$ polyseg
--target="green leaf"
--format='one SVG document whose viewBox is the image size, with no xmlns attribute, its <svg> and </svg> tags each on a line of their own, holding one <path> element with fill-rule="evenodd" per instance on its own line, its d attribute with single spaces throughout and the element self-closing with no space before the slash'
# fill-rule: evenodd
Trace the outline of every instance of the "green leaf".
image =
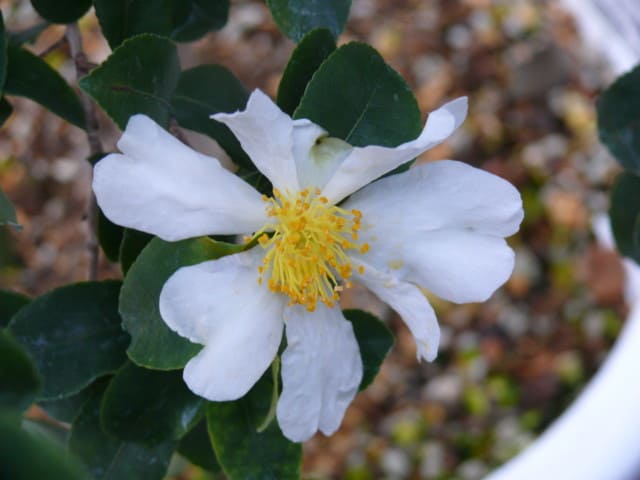
<svg viewBox="0 0 640 480">
<path fill-rule="evenodd" d="M 0 98 L 0 128 L 6 122 L 13 112 L 13 108 L 11 104 L 7 101 L 5 97 Z"/>
<path fill-rule="evenodd" d="M 640 176 L 640 118 L 637 114 L 640 110 L 640 65 L 617 79 L 602 95 L 597 103 L 598 123 L 598 128 L 600 139 L 624 168 Z"/>
<path fill-rule="evenodd" d="M 15 418 L 5 412 L 0 412 L 0 478 L 8 480 L 33 480 L 37 479 L 56 480 L 86 480 L 86 476 L 76 461 L 68 457 L 63 449 L 55 443 L 40 436 L 31 435 L 21 429 Z"/>
<path fill-rule="evenodd" d="M 246 106 L 248 95 L 243 86 L 229 70 L 219 65 L 202 65 L 183 72 L 171 102 L 173 113 L 180 126 L 206 135 L 216 140 L 227 153 L 238 165 L 255 170 L 255 167 L 241 147 L 237 139 L 225 125 L 210 118 L 212 114 L 222 112 L 229 113 L 242 109 Z"/>
<path fill-rule="evenodd" d="M 278 89 L 277 102 L 281 109 L 291 116 L 299 104 L 307 85 L 316 71 L 324 61 L 336 48 L 336 43 L 330 31 L 323 28 L 312 31 L 304 36 L 293 52 L 285 69 Z"/>
<path fill-rule="evenodd" d="M 8 46 L 8 36 L 7 32 L 5 28 L 3 16 L 0 11 L 0 93 L 4 87 L 6 79 L 8 60 L 8 54 L 7 50 Z"/>
<path fill-rule="evenodd" d="M 640 263 L 640 177 L 630 173 L 623 173 L 617 178 L 612 191 L 611 198 L 611 206 L 609 212 L 613 234 L 619 251 L 625 256 L 631 258 Z"/>
<path fill-rule="evenodd" d="M 150 33 L 172 38 L 178 41 L 194 41 L 210 31 L 221 28 L 227 21 L 229 9 L 229 0 L 130 0 L 126 1 L 100 0 L 94 0 L 95 9 L 104 35 L 113 49 L 117 47 L 128 38 L 145 33 Z"/>
<path fill-rule="evenodd" d="M 323 27 L 329 29 L 336 39 L 343 30 L 346 23 L 351 5 L 351 0 L 267 0 L 267 4 L 277 25 L 283 33 L 296 42 L 302 39 L 306 33 L 316 28 Z"/>
<path fill-rule="evenodd" d="M 207 420 L 210 437 L 219 462 L 227 475 L 232 479 L 275 479 L 282 480 L 299 478 L 302 452 L 301 445 L 292 442 L 283 436 L 277 422 L 271 422 L 270 426 L 260 433 L 256 432 L 258 427 L 268 413 L 273 385 L 268 371 L 242 399 L 232 402 L 220 402 L 210 403 L 207 412 Z"/>
<path fill-rule="evenodd" d="M 97 235 L 99 243 L 105 255 L 110 261 L 115 262 L 119 261 L 120 248 L 122 241 L 124 232 L 124 228 L 111 222 L 99 208 L 97 228 Z"/>
<path fill-rule="evenodd" d="M 358 342 L 363 363 L 363 377 L 359 389 L 362 391 L 372 383 L 379 370 L 382 363 L 393 346 L 395 340 L 393 334 L 383 322 L 371 314 L 360 310 L 345 310 L 343 313 L 348 320 L 352 322 L 355 335 Z"/>
<path fill-rule="evenodd" d="M 77 96 L 73 90 L 60 75 L 42 59 L 24 49 L 13 45 L 8 45 L 8 67 L 4 90 L 4 94 L 26 97 L 36 102 L 67 121 L 80 128 L 85 128 L 84 112 Z"/>
<path fill-rule="evenodd" d="M 82 460 L 90 472 L 94 480 L 160 480 L 164 477 L 172 454 L 175 449 L 176 442 L 167 442 L 150 448 L 135 443 L 121 441 L 105 433 L 100 424 L 100 408 L 102 397 L 101 392 L 96 392 L 85 404 L 73 423 L 69 443 L 70 450 Z"/>
<path fill-rule="evenodd" d="M 57 400 L 47 401 L 41 401 L 37 404 L 45 410 L 48 415 L 62 422 L 72 423 L 78 415 L 85 404 L 98 393 L 101 394 L 104 390 L 112 377 L 108 376 L 100 378 L 86 388 L 71 396 Z"/>
<path fill-rule="evenodd" d="M 66 24 L 74 22 L 83 16 L 88 11 L 92 4 L 92 0 L 31 0 L 32 5 L 38 14 L 45 19 L 53 23 Z"/>
<path fill-rule="evenodd" d="M 0 330 L 0 407 L 8 407 L 23 410 L 32 404 L 41 386 L 41 379 L 34 364 L 27 351 L 5 330 Z"/>
<path fill-rule="evenodd" d="M 355 146 L 377 145 L 396 146 L 417 137 L 421 131 L 421 115 L 415 98 L 401 76 L 385 63 L 382 57 L 370 46 L 359 43 L 351 43 L 337 49 L 319 68 L 307 86 L 299 106 L 294 113 L 294 118 L 307 118 L 326 129 L 332 137 L 340 138 Z"/>
<path fill-rule="evenodd" d="M 124 275 L 126 275 L 129 269 L 139 255 L 153 237 L 153 235 L 133 229 L 126 228 L 124 232 L 119 252 L 119 259 L 121 263 L 121 267 Z"/>
<path fill-rule="evenodd" d="M 150 117 L 163 126 L 167 127 L 170 114 L 170 99 L 176 87 L 180 73 L 180 65 L 176 45 L 168 39 L 154 35 L 146 34 L 128 39 L 110 55 L 107 60 L 79 82 L 80 88 L 90 95 L 121 129 L 125 128 L 128 120 L 133 114 L 141 113 Z"/>
<path fill-rule="evenodd" d="M 208 433 L 206 419 L 199 423 L 181 439 L 176 452 L 178 452 L 192 463 L 202 468 L 211 472 L 219 472 L 221 468 L 216 458 Z"/>
<path fill-rule="evenodd" d="M 115 371 L 126 360 L 125 351 L 130 338 L 121 328 L 117 307 L 120 282 L 106 281 L 80 283 L 59 288 L 35 299 L 16 314 L 9 324 L 9 328 L 19 342 L 29 351 L 44 379 L 43 389 L 40 398 L 46 400 L 62 398 L 78 392 L 99 377 Z"/>
<path fill-rule="evenodd" d="M 19 310 L 30 302 L 30 298 L 24 295 L 12 291 L 0 289 L 0 328 L 4 328 L 8 325 L 10 320 Z"/>
<path fill-rule="evenodd" d="M 127 353 L 130 359 L 140 366 L 154 369 L 167 370 L 181 369 L 196 354 L 201 350 L 202 346 L 194 344 L 169 329 L 161 318 L 159 310 L 159 296 L 165 282 L 178 268 L 221 257 L 236 252 L 242 247 L 213 241 L 207 238 L 191 239 L 178 242 L 166 242 L 155 237 L 140 254 L 129 270 L 125 279 L 120 298 L 120 312 L 122 316 L 124 328 L 131 334 L 132 341 Z"/>
<path fill-rule="evenodd" d="M 105 392 L 102 404 L 101 420 L 104 430 L 119 439 L 152 446 L 172 440 L 177 440 L 183 436 L 201 419 L 204 412 L 205 401 L 191 392 L 183 381 L 181 371 L 165 371 L 149 370 L 128 362 L 118 371 Z"/>
<path fill-rule="evenodd" d="M 10 225 L 14 227 L 21 227 L 18 223 L 14 206 L 11 203 L 0 189 L 0 226 L 6 225 Z"/>
</svg>

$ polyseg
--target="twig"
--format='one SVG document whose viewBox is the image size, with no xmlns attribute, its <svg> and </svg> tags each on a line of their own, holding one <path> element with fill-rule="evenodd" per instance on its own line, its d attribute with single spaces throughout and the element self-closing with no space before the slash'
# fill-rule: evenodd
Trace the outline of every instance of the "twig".
<svg viewBox="0 0 640 480">
<path fill-rule="evenodd" d="M 87 216 L 89 231 L 88 247 L 89 261 L 88 276 L 89 280 L 96 280 L 98 275 L 99 249 L 99 245 L 97 237 L 98 217 L 98 207 L 96 201 L 95 195 L 92 190 Z M 80 100 L 84 111 L 86 124 L 86 131 L 90 152 L 90 158 L 104 153 L 101 141 L 98 134 L 99 126 L 94 105 L 86 93 L 80 91 Z M 89 72 L 91 65 L 88 61 L 82 47 L 82 40 L 77 21 L 68 25 L 66 31 L 65 36 L 69 44 L 71 55 L 74 61 L 76 72 L 76 77 L 78 81 Z"/>
<path fill-rule="evenodd" d="M 45 49 L 45 50 L 38 54 L 38 56 L 42 58 L 45 57 L 62 46 L 67 40 L 66 36 L 62 36 L 62 37 Z"/>
</svg>

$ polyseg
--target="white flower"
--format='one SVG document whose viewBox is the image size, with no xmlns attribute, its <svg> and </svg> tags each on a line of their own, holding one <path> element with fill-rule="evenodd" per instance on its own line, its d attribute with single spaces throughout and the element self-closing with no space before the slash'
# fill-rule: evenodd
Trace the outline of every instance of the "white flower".
<svg viewBox="0 0 640 480">
<path fill-rule="evenodd" d="M 254 164 L 274 185 L 274 197 L 267 199 L 212 158 L 189 149 L 145 116 L 132 116 L 118 145 L 123 154 L 111 154 L 96 165 L 93 187 L 102 211 L 115 223 L 157 235 L 168 242 L 210 234 L 246 234 L 260 242 L 248 251 L 180 269 L 166 282 L 160 297 L 160 314 L 171 329 L 205 348 L 185 366 L 184 379 L 192 391 L 212 401 L 235 400 L 246 393 L 275 359 L 285 326 L 287 345 L 282 356 L 283 388 L 276 415 L 286 437 L 301 442 L 319 430 L 330 435 L 338 428 L 362 378 L 362 362 L 353 330 L 337 305 L 341 290 L 355 281 L 366 286 L 401 315 L 416 339 L 418 358 L 435 359 L 440 333 L 434 312 L 420 287 L 453 302 L 485 301 L 511 274 L 515 257 L 503 238 L 516 232 L 523 217 L 520 195 L 507 181 L 456 161 L 442 161 L 414 167 L 403 173 L 369 183 L 447 138 L 463 122 L 468 104 L 462 97 L 431 113 L 420 137 L 392 149 L 379 146 L 353 147 L 340 140 L 328 137 L 323 129 L 307 120 L 293 120 L 260 91 L 253 91 L 245 111 L 212 116 L 231 129 Z"/>
</svg>

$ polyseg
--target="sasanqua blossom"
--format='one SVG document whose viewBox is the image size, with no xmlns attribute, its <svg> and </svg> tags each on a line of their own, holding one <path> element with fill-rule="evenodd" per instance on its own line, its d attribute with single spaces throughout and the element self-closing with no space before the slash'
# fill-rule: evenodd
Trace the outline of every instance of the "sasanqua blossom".
<svg viewBox="0 0 640 480">
<path fill-rule="evenodd" d="M 145 116 L 133 116 L 117 146 L 123 153 L 110 155 L 96 164 L 93 187 L 102 211 L 115 223 L 148 232 L 170 242 L 209 234 L 242 234 L 254 246 L 240 253 L 180 269 L 166 282 L 160 297 L 160 313 L 171 330 L 205 347 L 185 367 L 184 378 L 191 391 L 213 401 L 235 400 L 246 394 L 274 360 L 286 328 L 286 347 L 281 357 L 283 389 L 277 407 L 277 420 L 287 438 L 302 442 L 319 430 L 329 435 L 337 429 L 361 382 L 363 366 L 352 325 L 345 319 L 338 305 L 342 291 L 357 282 L 367 287 L 402 316 L 416 340 L 418 359 L 434 360 L 438 350 L 439 332 L 436 316 L 422 289 L 453 302 L 484 301 L 509 278 L 515 259 L 504 238 L 516 232 L 523 217 L 520 195 L 507 181 L 459 162 L 446 160 L 417 166 L 406 172 L 373 181 L 447 138 L 465 120 L 467 105 L 463 97 L 430 114 L 420 137 L 394 148 L 377 146 L 355 147 L 329 136 L 321 127 L 307 120 L 293 120 L 260 91 L 253 92 L 244 111 L 212 116 L 230 128 L 254 163 L 274 186 L 272 196 L 261 196 L 255 189 L 222 167 L 217 160 L 191 150 Z"/>
</svg>

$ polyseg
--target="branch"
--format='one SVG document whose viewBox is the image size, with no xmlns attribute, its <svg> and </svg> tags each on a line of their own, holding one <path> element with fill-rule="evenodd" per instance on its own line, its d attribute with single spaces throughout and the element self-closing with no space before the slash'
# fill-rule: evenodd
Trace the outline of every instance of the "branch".
<svg viewBox="0 0 640 480">
<path fill-rule="evenodd" d="M 89 259 L 88 280 L 96 280 L 98 275 L 99 245 L 97 237 L 98 217 L 98 208 L 95 195 L 92 190 L 87 216 L 89 230 L 88 249 Z M 85 115 L 86 131 L 90 152 L 90 158 L 103 154 L 103 148 L 98 134 L 99 130 L 95 107 L 93 103 L 86 93 L 80 91 L 80 99 Z M 79 80 L 88 73 L 92 66 L 88 60 L 83 50 L 81 34 L 77 22 L 68 25 L 65 34 L 76 69 L 76 79 Z"/>
</svg>

